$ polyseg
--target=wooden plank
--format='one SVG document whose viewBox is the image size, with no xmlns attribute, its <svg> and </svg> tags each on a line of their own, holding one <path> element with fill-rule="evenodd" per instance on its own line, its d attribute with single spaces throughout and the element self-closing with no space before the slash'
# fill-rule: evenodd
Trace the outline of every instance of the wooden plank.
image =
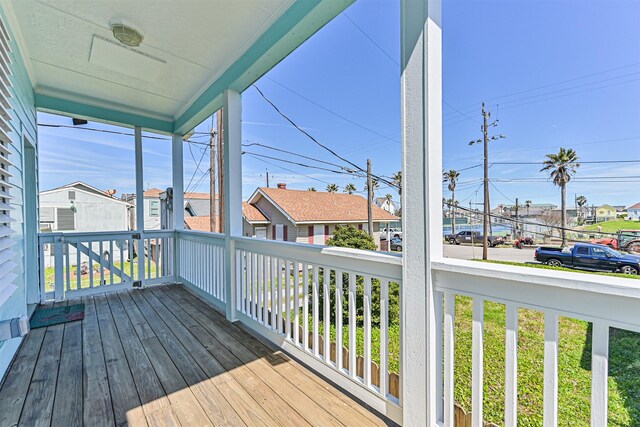
<svg viewBox="0 0 640 427">
<path fill-rule="evenodd" d="M 219 401 L 226 402 L 219 391 L 212 387 L 207 387 L 204 374 L 198 375 L 189 375 L 194 369 L 180 371 L 176 365 L 158 339 L 155 334 L 140 341 L 132 326 L 128 331 L 121 331 L 121 337 L 124 336 L 123 342 L 130 341 L 136 348 L 140 346 L 144 348 L 143 352 L 148 356 L 159 379 L 179 420 L 188 425 L 210 425 L 208 418 L 217 425 L 233 423 L 234 419 L 232 409 L 230 417 L 223 414 L 229 408 L 219 404 Z M 141 313 L 128 294 L 123 293 L 119 295 L 111 295 L 107 298 L 115 317 L 125 318 L 132 313 Z M 197 402 L 192 401 L 195 396 L 203 402 L 202 406 Z M 171 352 L 177 357 L 186 356 L 186 354 Z M 182 366 L 188 365 L 189 361 L 185 358 Z M 188 385 L 192 391 L 192 397 L 188 393 Z M 135 318 L 139 323 L 147 320 Z M 202 417 L 204 409 L 207 415 Z M 239 419 L 237 425 L 243 424 Z M 150 424 L 154 421 L 149 419 Z"/>
<path fill-rule="evenodd" d="M 280 425 L 298 426 L 309 425 L 302 416 L 290 408 L 286 402 L 273 391 L 261 377 L 264 373 L 255 374 L 240 360 L 228 351 L 218 342 L 209 343 L 207 349 L 193 334 L 199 325 L 194 322 L 189 325 L 189 329 L 180 322 L 188 322 L 187 316 L 179 319 L 173 315 L 154 294 L 152 289 L 146 289 L 141 292 L 151 307 L 155 310 L 159 317 L 165 321 L 167 325 L 187 349 L 204 371 L 210 375 L 215 375 L 218 370 L 228 371 L 236 380 L 275 421 Z M 255 298 L 260 293 L 254 292 Z M 255 357 L 250 361 L 255 361 Z"/>
<path fill-rule="evenodd" d="M 39 356 L 35 367 L 20 419 L 19 425 L 32 426 L 48 426 L 50 425 L 56 387 L 58 370 L 62 345 L 64 330 L 64 325 L 61 324 L 47 327 Z"/>
<path fill-rule="evenodd" d="M 240 365 L 240 375 L 245 375 L 247 367 L 254 374 L 259 377 L 285 402 L 284 408 L 289 411 L 289 417 L 294 419 L 297 411 L 309 424 L 318 426 L 329 425 L 342 425 L 339 421 L 327 412 L 312 399 L 303 393 L 292 393 L 290 388 L 295 387 L 292 383 L 288 382 L 286 377 L 279 375 L 269 363 L 263 357 L 258 357 L 247 348 L 228 335 L 224 341 L 220 341 L 208 330 L 198 323 L 198 319 L 207 323 L 206 317 L 194 307 L 184 307 L 178 304 L 160 289 L 155 289 L 154 292 L 159 301 L 171 312 L 181 314 L 180 319 L 195 323 L 189 329 L 204 346 L 224 365 Z M 232 372 L 237 372 L 237 368 Z"/>
<path fill-rule="evenodd" d="M 58 425 L 72 427 L 82 425 L 83 413 L 83 374 L 82 335 L 82 322 L 76 321 L 65 324 L 59 370 L 52 416 L 51 425 L 56 426 Z"/>
<path fill-rule="evenodd" d="M 10 367 L 4 381 L 1 385 L 0 392 L 0 425 L 5 426 L 12 426 L 18 423 L 27 394 L 32 376 L 45 335 L 46 328 L 38 328 L 30 331 L 21 346 L 16 357 Z"/>
<path fill-rule="evenodd" d="M 144 412 L 142 408 L 142 403 L 139 398 L 133 378 L 109 308 L 103 295 L 93 297 L 94 301 L 101 335 L 104 354 L 115 421 L 117 425 L 131 424 L 140 425 L 146 425 Z"/>
<path fill-rule="evenodd" d="M 83 423 L 88 426 L 114 426 L 114 417 L 101 339 L 94 303 L 92 297 L 86 297 L 82 299 L 85 304 L 85 317 L 82 323 L 83 349 L 83 390 L 84 394 Z"/>
<path fill-rule="evenodd" d="M 144 315 L 144 319 L 148 320 L 149 324 L 157 334 L 157 338 L 164 349 L 169 355 L 182 376 L 191 387 L 196 397 L 215 424 L 234 425 L 260 425 L 267 426 L 275 423 L 261 408 L 256 406 L 255 402 L 231 377 L 227 372 L 223 370 L 207 375 L 196 362 L 191 353 L 179 341 L 141 295 L 139 291 L 118 294 L 129 315 L 140 316 Z M 142 340 L 144 345 L 149 345 L 149 339 Z"/>
<path fill-rule="evenodd" d="M 279 351 L 269 348 L 263 343 L 235 325 L 230 323 L 219 313 L 204 301 L 187 291 L 184 287 L 177 285 L 161 287 L 174 301 L 186 309 L 193 306 L 206 317 L 206 321 L 201 319 L 200 324 L 215 336 L 216 332 L 221 334 L 219 341 L 224 344 L 235 341 L 239 342 L 257 356 L 265 358 L 273 368 L 286 378 L 305 394 L 312 398 L 328 411 L 335 415 L 341 420 L 349 419 L 349 425 L 385 425 L 382 420 L 367 410 L 359 403 L 339 391 L 331 384 Z"/>
</svg>

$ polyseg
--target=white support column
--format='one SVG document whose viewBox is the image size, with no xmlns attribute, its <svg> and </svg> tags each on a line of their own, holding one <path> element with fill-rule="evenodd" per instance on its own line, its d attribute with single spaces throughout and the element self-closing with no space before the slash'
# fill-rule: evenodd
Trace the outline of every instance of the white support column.
<svg viewBox="0 0 640 427">
<path fill-rule="evenodd" d="M 242 236 L 242 165 L 241 128 L 242 106 L 241 94 L 228 88 L 223 94 L 223 102 L 224 114 L 223 118 L 224 138 L 224 147 L 223 151 L 224 161 L 224 214 L 225 246 L 225 277 L 226 316 L 229 321 L 236 321 L 236 264 L 235 245 L 231 236 Z"/>
<path fill-rule="evenodd" d="M 183 135 L 172 134 L 172 172 L 173 206 L 172 215 L 173 229 L 177 231 L 184 229 L 184 200 L 183 145 Z M 179 262 L 180 258 L 179 245 L 179 239 L 177 233 L 174 236 L 174 244 L 172 249 L 173 253 L 173 273 L 176 281 L 180 281 L 180 267 Z"/>
<path fill-rule="evenodd" d="M 140 127 L 136 126 L 134 130 L 135 146 L 135 166 L 136 188 L 136 231 L 141 236 L 137 243 L 138 278 L 144 286 L 145 259 L 144 258 L 144 185 L 143 162 L 142 131 Z"/>
<path fill-rule="evenodd" d="M 401 0 L 403 160 L 403 229 L 413 231 L 405 236 L 403 251 L 403 285 L 401 299 L 402 329 L 401 344 L 401 393 L 404 425 L 435 425 L 438 417 L 439 400 L 443 397 L 437 395 L 437 370 L 442 369 L 437 364 L 437 353 L 443 350 L 438 346 L 436 322 L 442 321 L 435 316 L 436 301 L 430 262 L 442 258 L 441 166 L 442 162 L 442 98 L 441 75 L 442 63 L 441 40 L 441 2 L 428 0 Z"/>
</svg>

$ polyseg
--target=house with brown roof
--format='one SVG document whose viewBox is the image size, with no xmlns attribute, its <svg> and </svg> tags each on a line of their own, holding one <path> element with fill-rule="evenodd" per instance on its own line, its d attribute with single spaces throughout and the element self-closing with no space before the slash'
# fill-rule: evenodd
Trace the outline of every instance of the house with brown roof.
<svg viewBox="0 0 640 427">
<path fill-rule="evenodd" d="M 276 240 L 323 245 L 331 237 L 337 225 L 352 225 L 360 229 L 367 230 L 367 200 L 359 195 L 287 189 L 285 184 L 278 184 L 278 188 L 258 188 L 243 206 L 244 226 L 244 235 Z M 374 204 L 372 208 L 373 212 L 373 230 L 375 239 L 379 243 L 381 229 L 388 223 L 397 221 L 400 219 Z"/>
<path fill-rule="evenodd" d="M 631 220 L 640 220 L 640 203 L 637 203 L 627 208 L 628 219 Z"/>
</svg>

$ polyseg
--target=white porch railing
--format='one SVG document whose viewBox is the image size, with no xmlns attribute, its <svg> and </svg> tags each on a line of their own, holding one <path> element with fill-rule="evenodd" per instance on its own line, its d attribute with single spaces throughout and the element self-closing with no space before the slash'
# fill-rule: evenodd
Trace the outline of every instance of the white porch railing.
<svg viewBox="0 0 640 427">
<path fill-rule="evenodd" d="M 438 416 L 445 426 L 455 426 L 454 413 L 454 351 L 456 294 L 473 298 L 472 343 L 472 405 L 471 412 L 474 426 L 483 425 L 483 359 L 484 301 L 497 302 L 506 305 L 505 374 L 505 426 L 516 426 L 518 410 L 518 308 L 526 308 L 544 312 L 544 358 L 544 362 L 543 415 L 544 426 L 558 425 L 558 352 L 559 345 L 558 320 L 560 316 L 593 322 L 592 347 L 591 426 L 607 426 L 608 397 L 609 327 L 640 332 L 640 287 L 626 279 L 614 277 L 597 277 L 597 284 L 591 275 L 490 264 L 460 260 L 448 259 L 434 263 L 436 295 L 442 304 L 437 304 L 438 317 L 445 319 L 438 329 L 436 343 L 439 359 L 443 364 L 443 376 L 437 381 L 439 400 Z"/>
<path fill-rule="evenodd" d="M 38 237 L 39 245 L 41 302 L 53 299 L 58 300 L 112 290 L 124 289 L 133 286 L 138 282 L 148 284 L 165 282 L 173 277 L 173 249 L 174 232 L 167 230 L 155 230 L 144 233 L 142 237 L 137 233 L 128 231 L 120 232 L 41 233 Z M 143 270 L 139 272 L 138 256 L 144 256 Z"/>
</svg>

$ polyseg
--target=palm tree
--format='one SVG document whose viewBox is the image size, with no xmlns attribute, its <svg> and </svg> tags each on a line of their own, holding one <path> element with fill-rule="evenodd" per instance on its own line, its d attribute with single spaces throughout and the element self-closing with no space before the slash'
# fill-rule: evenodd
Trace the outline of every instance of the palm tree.
<svg viewBox="0 0 640 427">
<path fill-rule="evenodd" d="M 393 205 L 392 204 L 392 198 L 393 198 L 392 194 L 386 194 L 385 196 L 385 200 L 387 201 L 389 209 L 391 209 Z M 388 212 L 392 213 L 391 210 Z"/>
<path fill-rule="evenodd" d="M 392 182 L 397 188 L 398 192 L 401 197 L 402 193 L 402 171 L 398 171 L 392 175 Z"/>
<path fill-rule="evenodd" d="M 580 209 L 579 212 L 579 217 L 582 223 L 584 220 L 584 211 L 583 207 L 587 204 L 587 198 L 583 195 L 576 197 L 576 203 Z"/>
<path fill-rule="evenodd" d="M 326 191 L 330 193 L 334 193 L 338 191 L 339 189 L 338 185 L 334 183 L 335 184 L 328 184 L 326 188 Z"/>
<path fill-rule="evenodd" d="M 311 191 L 316 192 L 316 191 L 315 187 L 310 187 L 309 186 L 308 191 Z"/>
<path fill-rule="evenodd" d="M 532 201 L 530 200 L 526 200 L 525 202 L 525 206 L 527 214 L 528 217 L 529 215 L 529 210 L 532 203 Z"/>
<path fill-rule="evenodd" d="M 379 183 L 378 179 L 373 178 L 372 181 L 372 188 L 374 192 L 379 188 Z M 368 184 L 365 184 L 364 190 L 367 191 L 368 189 Z"/>
<path fill-rule="evenodd" d="M 452 218 L 452 234 L 456 234 L 455 227 L 455 208 L 456 204 L 455 197 L 455 190 L 457 181 L 459 177 L 459 173 L 455 169 L 451 169 L 451 170 L 447 172 L 443 172 L 443 182 L 448 182 L 448 188 L 451 192 L 452 197 L 451 198 Z"/>
<path fill-rule="evenodd" d="M 356 191 L 356 186 L 352 183 L 348 183 L 350 184 L 345 185 L 344 190 L 343 190 L 345 193 L 352 194 Z"/>
<path fill-rule="evenodd" d="M 566 186 L 570 180 L 571 176 L 575 175 L 579 166 L 577 153 L 572 149 L 565 149 L 562 146 L 557 154 L 546 154 L 546 160 L 543 162 L 544 166 L 540 171 L 548 171 L 550 177 L 555 185 L 559 186 L 561 190 L 561 226 L 562 246 L 566 246 Z"/>
</svg>

